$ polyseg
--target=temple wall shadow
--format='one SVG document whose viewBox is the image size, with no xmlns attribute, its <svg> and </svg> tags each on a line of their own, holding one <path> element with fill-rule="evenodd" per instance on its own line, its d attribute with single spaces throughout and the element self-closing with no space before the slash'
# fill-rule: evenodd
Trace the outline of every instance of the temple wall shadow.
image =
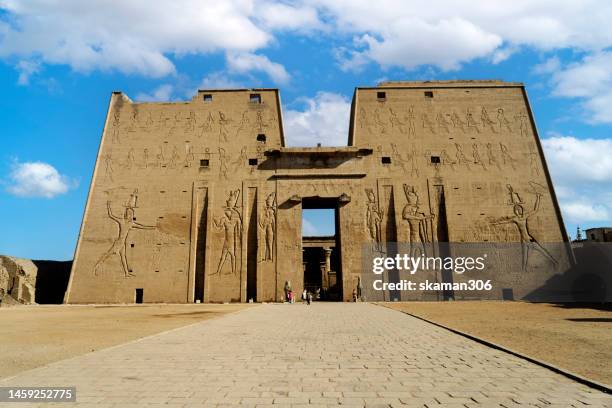
<svg viewBox="0 0 612 408">
<path fill-rule="evenodd" d="M 39 304 L 62 304 L 64 300 L 64 296 L 67 289 L 71 269 L 72 265 L 72 261 L 60 261 L 38 260 L 32 260 L 38 269 L 35 288 L 35 302 Z"/>
</svg>

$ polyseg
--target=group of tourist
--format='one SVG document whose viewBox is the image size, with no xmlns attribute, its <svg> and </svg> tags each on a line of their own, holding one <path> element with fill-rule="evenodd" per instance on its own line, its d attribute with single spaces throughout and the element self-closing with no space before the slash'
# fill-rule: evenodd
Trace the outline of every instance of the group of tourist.
<svg viewBox="0 0 612 408">
<path fill-rule="evenodd" d="M 284 288 L 286 301 L 291 304 L 295 303 L 295 294 L 291 287 L 291 283 L 287 281 Z M 306 302 L 307 306 L 311 304 L 314 298 L 313 293 L 304 289 L 301 295 L 302 302 Z"/>
</svg>

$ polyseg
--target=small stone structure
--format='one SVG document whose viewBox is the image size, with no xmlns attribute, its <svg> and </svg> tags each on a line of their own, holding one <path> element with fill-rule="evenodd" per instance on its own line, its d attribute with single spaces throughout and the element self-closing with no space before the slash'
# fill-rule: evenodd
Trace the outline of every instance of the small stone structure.
<svg viewBox="0 0 612 408">
<path fill-rule="evenodd" d="M 35 304 L 36 282 L 38 269 L 34 263 L 30 260 L 5 256 L 0 256 L 0 300 L 3 303 L 12 303 L 15 301 L 24 304 Z"/>
</svg>

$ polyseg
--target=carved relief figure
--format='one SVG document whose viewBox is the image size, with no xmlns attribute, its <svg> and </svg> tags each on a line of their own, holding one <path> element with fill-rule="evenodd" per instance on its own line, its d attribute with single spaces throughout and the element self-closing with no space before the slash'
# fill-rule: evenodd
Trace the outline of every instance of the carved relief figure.
<svg viewBox="0 0 612 408">
<path fill-rule="evenodd" d="M 449 133 L 449 126 L 450 124 L 447 119 L 445 114 L 439 112 L 436 117 L 437 124 L 439 129 L 443 129 L 446 133 Z"/>
<path fill-rule="evenodd" d="M 158 168 L 160 168 L 164 162 L 165 161 L 164 158 L 163 147 L 164 146 L 160 145 L 158 151 L 158 152 L 155 157 L 155 162 L 154 166 Z"/>
<path fill-rule="evenodd" d="M 219 170 L 219 178 L 222 179 L 228 179 L 228 174 L 227 176 L 228 168 L 228 160 L 229 160 L 226 152 L 224 148 L 219 147 L 218 149 L 220 165 Z"/>
<path fill-rule="evenodd" d="M 141 166 L 141 168 L 148 168 L 149 155 L 148 150 L 147 148 L 144 148 L 143 153 L 143 162 Z"/>
<path fill-rule="evenodd" d="M 223 112 L 219 111 L 219 143 L 223 142 L 227 143 L 229 134 L 228 132 L 228 128 L 230 121 L 230 120 L 226 118 L 225 114 Z"/>
<path fill-rule="evenodd" d="M 557 266 L 557 261 L 533 236 L 528 225 L 529 219 L 538 212 L 540 204 L 542 193 L 534 187 L 538 185 L 531 182 L 532 192 L 535 196 L 534 205 L 532 210 L 525 209 L 524 204 L 518 195 L 515 195 L 513 188 L 509 185 L 507 186 L 511 197 L 511 204 L 513 208 L 513 215 L 501 218 L 492 222 L 492 225 L 513 224 L 517 227 L 521 244 L 522 256 L 522 268 L 524 272 L 527 268 L 529 259 L 529 253 L 530 249 L 534 249 L 539 252 L 554 265 Z"/>
<path fill-rule="evenodd" d="M 424 129 L 427 128 L 433 133 L 437 133 L 435 131 L 433 122 L 431 121 L 426 113 L 423 113 L 421 117 L 422 117 L 422 126 Z"/>
<path fill-rule="evenodd" d="M 534 150 L 533 145 L 530 144 L 529 147 L 529 154 L 528 152 L 530 162 L 530 166 L 531 174 L 536 176 L 540 175 L 539 154 Z"/>
<path fill-rule="evenodd" d="M 224 240 L 221 255 L 216 273 L 214 274 L 220 274 L 226 262 L 229 258 L 231 273 L 235 275 L 238 272 L 237 267 L 237 255 L 239 252 L 242 235 L 242 222 L 240 214 L 237 208 L 237 201 L 241 190 L 235 190 L 230 192 L 229 197 L 224 208 L 223 216 L 219 219 L 213 219 L 213 223 L 216 228 L 223 231 Z"/>
<path fill-rule="evenodd" d="M 238 138 L 240 134 L 248 129 L 250 122 L 248 115 L 248 111 L 243 111 L 237 130 L 236 129 L 235 139 L 239 139 Z"/>
<path fill-rule="evenodd" d="M 477 133 L 481 133 L 478 127 L 478 124 L 474 118 L 471 109 L 467 108 L 466 119 L 466 125 L 468 129 L 474 129 Z"/>
<path fill-rule="evenodd" d="M 382 251 L 382 221 L 384 212 L 380 209 L 375 195 L 372 189 L 367 189 L 365 190 L 368 201 L 366 211 L 366 222 L 370 236 L 374 244 L 374 249 L 378 251 Z"/>
<path fill-rule="evenodd" d="M 248 163 L 247 146 L 243 146 L 241 149 L 240 153 L 236 160 L 233 161 L 232 164 L 233 171 L 236 171 L 247 163 Z"/>
<path fill-rule="evenodd" d="M 125 168 L 129 170 L 131 170 L 133 166 L 135 166 L 136 161 L 135 159 L 135 155 L 134 148 L 132 148 L 128 151 L 127 158 L 125 164 Z"/>
<path fill-rule="evenodd" d="M 425 247 L 425 243 L 431 242 L 430 233 L 433 229 L 431 223 L 434 218 L 433 214 L 427 215 L 419 209 L 420 204 L 418 195 L 414 187 L 404 184 L 403 186 L 407 201 L 407 203 L 404 207 L 402 213 L 402 218 L 408 222 L 409 228 L 409 242 L 413 249 L 419 250 L 426 255 Z"/>
<path fill-rule="evenodd" d="M 495 127 L 495 123 L 489 116 L 487 111 L 484 106 L 483 108 L 482 106 L 481 115 L 481 123 L 483 127 L 484 128 L 489 127 L 493 133 L 497 133 L 497 131 Z"/>
<path fill-rule="evenodd" d="M 170 160 L 168 164 L 168 167 L 171 168 L 175 168 L 176 166 L 180 160 L 180 156 L 178 152 L 178 148 L 175 146 L 174 146 Z"/>
<path fill-rule="evenodd" d="M 259 133 L 265 133 L 265 129 L 267 128 L 267 124 L 264 119 L 263 115 L 263 111 L 259 110 L 256 113 L 256 122 L 255 126 Z"/>
<path fill-rule="evenodd" d="M 105 177 L 109 178 L 112 183 L 113 179 L 113 166 L 112 153 L 110 150 L 108 153 L 104 155 L 105 171 Z"/>
<path fill-rule="evenodd" d="M 459 116 L 456 112 L 452 112 L 451 119 L 451 121 L 453 125 L 453 127 L 460 129 L 464 134 L 465 132 L 465 123 Z"/>
<path fill-rule="evenodd" d="M 200 132 L 199 136 L 201 137 L 206 133 L 212 133 L 213 130 L 214 120 L 212 113 L 209 112 L 206 119 L 200 126 L 201 131 Z"/>
<path fill-rule="evenodd" d="M 503 108 L 498 108 L 497 112 L 497 119 L 500 132 L 504 127 L 510 132 L 512 132 L 512 129 L 511 129 L 509 120 L 505 117 L 504 110 Z"/>
<path fill-rule="evenodd" d="M 411 105 L 408 110 L 408 112 L 405 118 L 408 124 L 408 134 L 412 136 L 414 136 L 416 132 L 415 129 L 415 120 L 416 116 L 414 112 L 414 106 Z"/>
<path fill-rule="evenodd" d="M 441 153 L 441 158 L 443 166 L 444 165 L 449 165 L 452 171 L 453 169 L 454 171 L 454 166 L 456 163 L 456 162 L 452 160 L 452 159 L 445 149 L 443 149 Z"/>
<path fill-rule="evenodd" d="M 469 171 L 470 168 L 469 161 L 466 157 L 460 144 L 455 143 L 456 153 L 457 163 L 460 164 L 465 164 Z"/>
<path fill-rule="evenodd" d="M 515 116 L 515 119 L 518 123 L 519 128 L 521 136 L 527 136 L 529 127 L 528 120 L 529 119 L 525 112 L 521 112 L 521 113 Z"/>
<path fill-rule="evenodd" d="M 371 126 L 367 117 L 366 111 L 362 106 L 359 111 L 359 125 L 362 130 L 367 132 L 371 134 Z"/>
<path fill-rule="evenodd" d="M 113 118 L 112 143 L 120 143 L 120 111 L 116 110 L 118 111 L 114 111 Z"/>
<path fill-rule="evenodd" d="M 135 131 L 139 121 L 138 112 L 139 111 L 134 108 L 130 117 L 130 121 L 128 129 L 129 132 L 133 132 Z"/>
<path fill-rule="evenodd" d="M 509 163 L 515 171 L 516 168 L 514 164 L 515 160 L 510 154 L 508 150 L 507 146 L 500 142 L 500 148 L 503 164 L 505 165 Z"/>
<path fill-rule="evenodd" d="M 495 165 L 498 169 L 502 170 L 498 160 L 493 151 L 492 144 L 490 142 L 486 144 L 486 147 L 488 162 L 489 165 Z"/>
<path fill-rule="evenodd" d="M 125 277 L 134 276 L 134 273 L 130 270 L 126 254 L 128 242 L 127 241 L 129 234 L 132 229 L 138 229 L 147 230 L 156 229 L 156 226 L 149 226 L 141 224 L 135 221 L 135 208 L 137 208 L 138 191 L 136 188 L 131 195 L 129 200 L 125 205 L 125 210 L 123 216 L 119 217 L 113 214 L 110 200 L 107 201 L 107 212 L 109 217 L 118 224 L 119 229 L 118 234 L 110 248 L 100 257 L 94 266 L 94 275 L 98 275 L 99 270 L 103 263 L 113 256 L 118 256 L 120 260 Z"/>
<path fill-rule="evenodd" d="M 385 134 L 387 130 L 387 127 L 385 121 L 381 118 L 381 114 L 379 109 L 377 107 L 374 111 L 374 121 L 379 130 L 380 134 Z"/>
<path fill-rule="evenodd" d="M 266 199 L 264 211 L 258 223 L 260 228 L 264 231 L 265 248 L 261 256 L 260 262 L 272 261 L 273 259 L 275 237 L 276 217 L 276 212 L 275 193 L 270 193 Z"/>
<path fill-rule="evenodd" d="M 195 156 L 193 151 L 193 147 L 191 144 L 187 143 L 186 142 L 185 147 L 186 153 L 184 162 L 184 166 L 186 167 L 190 167 L 192 166 L 192 162 L 195 160 Z"/>
<path fill-rule="evenodd" d="M 478 144 L 474 143 L 472 146 L 473 149 L 472 152 L 474 164 L 480 165 L 482 166 L 484 170 L 486 170 L 486 166 L 484 162 L 481 160 L 480 155 L 478 149 Z"/>
<path fill-rule="evenodd" d="M 396 113 L 390 108 L 389 109 L 390 121 L 392 130 L 393 129 L 395 128 L 399 129 L 399 130 L 401 134 L 405 134 L 406 130 L 403 123 L 401 122 L 400 121 Z"/>
<path fill-rule="evenodd" d="M 195 131 L 196 121 L 196 117 L 194 112 L 190 111 L 186 121 L 185 127 L 185 131 L 188 132 L 193 132 Z"/>
</svg>

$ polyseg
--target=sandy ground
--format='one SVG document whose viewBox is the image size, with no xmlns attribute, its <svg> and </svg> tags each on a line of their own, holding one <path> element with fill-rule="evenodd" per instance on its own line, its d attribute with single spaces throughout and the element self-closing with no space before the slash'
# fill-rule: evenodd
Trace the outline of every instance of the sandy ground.
<svg viewBox="0 0 612 408">
<path fill-rule="evenodd" d="M 6 377 L 53 362 L 126 342 L 171 329 L 191 324 L 254 306 L 246 304 L 229 304 L 225 305 L 207 304 L 190 304 L 186 305 L 79 306 L 73 305 L 41 306 L 27 306 L 0 308 L 0 378 Z"/>
<path fill-rule="evenodd" d="M 457 302 L 427 302 L 383 303 L 384 306 L 414 314 L 451 328 L 465 332 L 544 361 L 588 378 L 612 386 L 612 310 L 580 307 L 568 307 L 552 304 L 535 304 L 519 302 Z"/>
</svg>

